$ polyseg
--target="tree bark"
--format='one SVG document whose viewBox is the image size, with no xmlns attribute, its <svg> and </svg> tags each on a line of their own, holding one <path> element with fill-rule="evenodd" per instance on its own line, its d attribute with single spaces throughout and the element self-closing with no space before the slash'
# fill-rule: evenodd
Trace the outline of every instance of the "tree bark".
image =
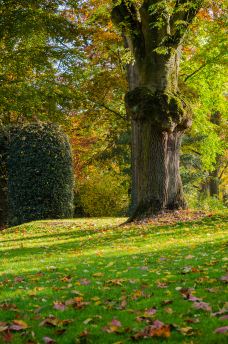
<svg viewBox="0 0 228 344">
<path fill-rule="evenodd" d="M 176 96 L 171 94 L 167 94 L 162 92 L 154 94 L 151 90 L 146 87 L 139 87 L 128 93 L 125 99 L 128 112 L 131 114 L 132 122 L 132 197 L 133 213 L 131 219 L 141 218 L 167 209 L 172 210 L 187 207 L 184 199 L 182 185 L 179 168 L 179 153 L 182 135 L 184 130 L 191 124 L 186 109 L 187 105 Z"/>
<path fill-rule="evenodd" d="M 172 210 L 186 207 L 184 199 L 179 169 L 179 150 L 182 133 L 178 131 L 171 133 L 164 131 L 160 131 L 149 122 L 134 121 L 132 124 L 132 152 L 133 192 L 133 218 L 138 218 L 151 215 L 162 210 L 168 209 Z"/>
</svg>

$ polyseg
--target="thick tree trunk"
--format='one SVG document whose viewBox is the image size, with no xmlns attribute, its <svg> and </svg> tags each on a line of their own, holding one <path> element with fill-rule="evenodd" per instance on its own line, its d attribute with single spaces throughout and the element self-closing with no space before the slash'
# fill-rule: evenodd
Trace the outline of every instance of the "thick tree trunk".
<svg viewBox="0 0 228 344">
<path fill-rule="evenodd" d="M 176 95 L 159 91 L 153 92 L 147 87 L 136 87 L 125 96 L 126 104 L 128 112 L 131 116 L 132 120 L 132 204 L 133 213 L 130 220 L 137 219 L 157 213 L 161 211 L 178 209 L 186 207 L 183 191 L 179 168 L 179 155 L 181 140 L 184 131 L 190 124 L 188 109 L 185 103 Z"/>
<path fill-rule="evenodd" d="M 132 191 L 133 213 L 132 218 L 139 218 L 145 216 L 149 216 L 165 209 L 177 209 L 186 207 L 183 195 L 182 184 L 179 169 L 179 151 L 182 132 L 177 130 L 172 133 L 158 130 L 151 122 L 145 121 L 133 121 L 132 126 L 132 172 L 133 184 Z"/>
</svg>

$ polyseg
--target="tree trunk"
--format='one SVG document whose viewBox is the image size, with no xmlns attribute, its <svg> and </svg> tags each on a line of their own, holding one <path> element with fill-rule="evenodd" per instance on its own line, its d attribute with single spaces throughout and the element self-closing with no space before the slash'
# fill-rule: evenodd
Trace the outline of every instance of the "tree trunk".
<svg viewBox="0 0 228 344">
<path fill-rule="evenodd" d="M 187 207 L 184 199 L 182 185 L 179 168 L 179 153 L 182 135 L 184 131 L 191 123 L 189 116 L 189 109 L 183 100 L 177 95 L 165 90 L 160 90 L 153 91 L 153 88 L 143 86 L 134 88 L 128 92 L 125 98 L 127 110 L 132 119 L 132 205 L 133 213 L 130 220 L 137 219 L 154 214 L 166 210 L 172 210 Z"/>
<path fill-rule="evenodd" d="M 172 132 L 167 132 L 156 127 L 152 121 L 146 121 L 132 120 L 132 180 L 133 178 L 132 192 L 133 212 L 132 219 L 140 218 L 146 216 L 168 209 L 172 210 L 187 207 L 184 199 L 182 185 L 179 168 L 179 152 L 183 130 L 177 128 Z"/>
<path fill-rule="evenodd" d="M 158 212 L 167 209 L 178 209 L 186 206 L 183 195 L 182 186 L 179 170 L 179 150 L 182 133 L 177 130 L 173 133 L 169 133 L 165 131 L 160 131 L 149 121 L 133 121 L 132 126 L 132 161 L 133 183 L 132 193 L 133 199 L 133 218 L 138 218 Z"/>
<path fill-rule="evenodd" d="M 220 166 L 217 166 L 214 171 L 209 173 L 209 189 L 210 195 L 211 197 L 215 197 L 219 198 L 219 186 L 220 182 L 219 177 Z M 219 160 L 218 157 L 217 160 Z"/>
<path fill-rule="evenodd" d="M 221 156 L 219 153 L 216 158 L 216 161 L 215 168 L 209 175 L 209 188 L 210 196 L 219 198 L 219 183 L 220 185 L 219 175 L 221 163 Z M 212 113 L 211 118 L 211 122 L 219 127 L 221 125 L 222 117 L 220 112 L 218 111 L 216 111 Z"/>
</svg>

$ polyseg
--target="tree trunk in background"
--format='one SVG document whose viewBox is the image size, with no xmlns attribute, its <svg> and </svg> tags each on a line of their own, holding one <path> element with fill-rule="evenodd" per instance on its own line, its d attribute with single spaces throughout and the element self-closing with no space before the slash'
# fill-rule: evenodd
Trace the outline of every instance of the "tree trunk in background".
<svg viewBox="0 0 228 344">
<path fill-rule="evenodd" d="M 204 196 L 208 197 L 209 196 L 219 198 L 220 174 L 220 170 L 222 162 L 222 155 L 217 154 L 219 155 L 216 156 L 216 161 L 214 166 L 214 170 L 211 172 L 209 172 L 209 174 L 207 178 L 203 183 L 201 187 L 201 192 Z M 215 128 L 217 127 L 213 128 L 218 131 L 220 127 L 222 117 L 220 112 L 218 111 L 214 111 L 211 115 L 210 119 L 211 123 L 218 126 L 217 129 Z"/>
<path fill-rule="evenodd" d="M 219 155 L 217 155 L 216 159 L 215 168 L 209 175 L 209 188 L 210 196 L 219 198 L 219 185 L 220 183 L 219 176 L 221 161 L 221 156 Z M 218 111 L 214 111 L 211 116 L 211 120 L 210 118 L 211 123 L 216 124 L 214 125 L 220 126 L 222 117 L 220 112 Z"/>
<path fill-rule="evenodd" d="M 191 115 L 188 107 L 178 90 L 178 81 L 180 54 L 182 40 L 187 28 L 201 7 L 202 1 L 198 0 L 194 1 L 184 0 L 174 2 L 172 16 L 166 8 L 166 2 L 156 0 L 144 0 L 140 10 L 133 0 L 114 1 L 114 6 L 112 12 L 112 20 L 121 29 L 125 47 L 130 50 L 134 58 L 134 62 L 127 66 L 129 90 L 125 97 L 126 108 L 132 123 L 132 193 L 133 213 L 130 220 L 139 219 L 167 209 L 178 209 L 187 206 L 184 200 L 179 168 L 179 152 L 183 131 L 191 125 Z M 162 24 L 157 24 L 162 16 Z M 161 6 L 165 6 L 161 14 Z M 178 22 L 182 23 L 177 26 Z"/>
<path fill-rule="evenodd" d="M 219 198 L 219 185 L 220 183 L 219 178 L 219 174 L 220 168 L 218 167 L 217 169 L 216 167 L 214 171 L 210 173 L 209 178 L 209 187 L 210 195 L 211 197 L 215 197 Z"/>
</svg>

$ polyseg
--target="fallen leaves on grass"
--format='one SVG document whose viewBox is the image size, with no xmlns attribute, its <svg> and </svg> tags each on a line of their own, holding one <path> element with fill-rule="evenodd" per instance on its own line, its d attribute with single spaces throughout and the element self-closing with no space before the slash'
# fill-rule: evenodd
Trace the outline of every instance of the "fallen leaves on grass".
<svg viewBox="0 0 228 344">
<path fill-rule="evenodd" d="M 6 322 L 0 322 L 0 332 L 3 332 L 7 330 L 8 328 L 8 326 Z"/>
<path fill-rule="evenodd" d="M 158 320 L 155 320 L 152 325 L 147 326 L 142 330 L 138 332 L 132 336 L 132 339 L 137 340 L 150 338 L 155 337 L 161 337 L 166 338 L 170 337 L 171 333 L 171 329 L 170 325 L 167 325 L 162 322 Z"/>
<path fill-rule="evenodd" d="M 30 327 L 28 325 L 25 321 L 21 320 L 13 320 L 13 321 L 9 323 L 5 322 L 0 322 L 0 332 L 9 331 L 7 330 L 15 331 L 19 331 L 24 330 Z"/>
<path fill-rule="evenodd" d="M 220 280 L 225 283 L 228 283 L 228 274 L 226 275 L 221 277 Z"/>
<path fill-rule="evenodd" d="M 13 311 L 18 312 L 19 310 L 15 304 L 11 304 L 6 302 L 1 304 L 0 305 L 0 310 L 5 311 Z"/>
<path fill-rule="evenodd" d="M 199 301 L 199 302 L 203 300 L 202 299 L 197 297 L 192 294 L 192 292 L 195 290 L 192 288 L 181 288 L 179 289 L 178 287 L 179 292 L 180 292 L 184 299 L 194 302 Z"/>
<path fill-rule="evenodd" d="M 193 305 L 194 308 L 198 310 L 203 310 L 209 312 L 213 309 L 211 307 L 208 303 L 204 302 L 194 302 Z"/>
<path fill-rule="evenodd" d="M 110 322 L 109 322 L 107 326 L 103 327 L 103 331 L 109 333 L 119 333 L 122 326 L 121 322 L 119 320 L 115 319 L 114 319 Z"/>
<path fill-rule="evenodd" d="M 177 229 L 167 227 L 157 230 L 148 226 L 108 229 L 90 229 L 96 238 L 93 243 L 93 234 L 87 241 L 87 234 L 83 235 L 77 230 L 74 245 L 65 243 L 67 249 L 62 256 L 57 255 L 61 252 L 56 243 L 48 252 L 48 244 L 44 247 L 45 263 L 51 257 L 44 273 L 23 273 L 24 277 L 18 276 L 21 272 L 6 275 L 0 282 L 0 288 L 7 288 L 12 294 L 17 292 L 21 299 L 11 297 L 0 304 L 1 319 L 0 326 L 0 342 L 12 342 L 18 338 L 28 344 L 38 344 L 38 338 L 30 336 L 32 331 L 22 318 L 32 324 L 35 332 L 47 331 L 48 337 L 41 337 L 39 341 L 49 344 L 66 340 L 64 336 L 58 338 L 66 332 L 66 337 L 73 334 L 75 343 L 92 343 L 99 337 L 105 341 L 108 335 L 113 343 L 119 344 L 134 340 L 168 338 L 175 331 L 174 341 L 183 342 L 183 336 L 195 336 L 194 340 L 204 343 L 203 337 L 207 331 L 214 339 L 227 333 L 227 326 L 219 327 L 226 324 L 227 318 L 223 290 L 228 278 L 226 274 L 225 260 L 221 258 L 225 251 L 225 244 L 219 247 L 212 237 L 216 231 L 215 226 L 202 225 L 202 232 L 198 225 L 177 225 Z M 122 319 L 126 319 L 130 327 L 125 328 L 121 323 Z M 75 326 L 66 326 L 77 318 Z M 208 232 L 210 241 L 204 240 Z M 113 257 L 110 253 L 110 244 L 113 249 Z M 14 320 L 4 322 L 12 316 Z M 49 328 L 39 329 L 38 325 Z M 147 240 L 141 244 L 147 234 Z M 122 250 L 124 254 L 119 254 L 118 250 Z M 174 325 L 177 318 L 179 325 Z M 63 316 L 70 319 L 62 320 Z M 158 317 L 163 321 L 154 320 Z M 107 242 L 104 236 L 107 232 Z M 83 253 L 85 244 L 86 254 Z M 106 258 L 106 244 L 108 249 Z M 102 254 L 97 247 L 101 247 Z M 88 337 L 87 326 L 90 332 Z M 12 302 L 18 302 L 17 306 Z M 189 237 L 188 247 L 186 244 Z M 23 301 L 25 306 L 23 311 Z"/>
<path fill-rule="evenodd" d="M 13 320 L 11 325 L 9 326 L 9 330 L 18 331 L 24 330 L 28 328 L 29 327 L 27 323 L 22 320 Z"/>
<path fill-rule="evenodd" d="M 182 335 L 186 336 L 190 336 L 194 335 L 196 331 L 191 327 L 189 326 L 187 327 L 183 327 L 179 329 L 179 331 Z"/>
<path fill-rule="evenodd" d="M 54 309 L 64 311 L 66 309 L 66 305 L 64 303 L 60 302 L 54 302 L 54 308 L 53 306 Z"/>
<path fill-rule="evenodd" d="M 218 328 L 213 332 L 218 333 L 227 333 L 228 331 L 228 326 L 225 326 L 223 327 Z"/>
<path fill-rule="evenodd" d="M 53 344 L 57 342 L 53 339 L 49 337 L 45 336 L 44 338 L 43 336 L 43 340 L 45 344 Z"/>
<path fill-rule="evenodd" d="M 40 326 L 55 327 L 61 327 L 69 325 L 74 320 L 68 319 L 62 320 L 57 318 L 53 316 L 50 316 L 46 318 L 40 323 Z"/>
</svg>

